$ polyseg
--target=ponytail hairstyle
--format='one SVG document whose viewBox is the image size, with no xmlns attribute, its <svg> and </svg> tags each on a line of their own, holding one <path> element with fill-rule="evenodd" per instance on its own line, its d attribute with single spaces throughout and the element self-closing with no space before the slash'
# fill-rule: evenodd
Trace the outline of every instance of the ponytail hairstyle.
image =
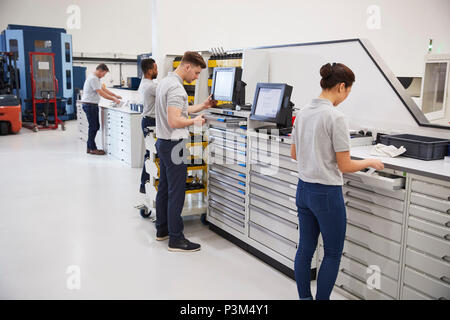
<svg viewBox="0 0 450 320">
<path fill-rule="evenodd" d="M 331 89 L 340 83 L 345 83 L 345 88 L 351 87 L 355 81 L 355 76 L 352 70 L 345 65 L 340 63 L 334 63 L 332 64 L 328 63 L 323 65 L 320 70 L 320 74 L 322 78 L 320 82 L 322 89 L 327 90 Z"/>
</svg>

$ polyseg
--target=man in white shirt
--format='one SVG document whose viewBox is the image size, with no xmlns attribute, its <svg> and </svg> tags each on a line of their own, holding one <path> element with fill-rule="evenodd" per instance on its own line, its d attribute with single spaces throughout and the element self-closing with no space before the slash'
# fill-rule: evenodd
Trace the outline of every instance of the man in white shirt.
<svg viewBox="0 0 450 320">
<path fill-rule="evenodd" d="M 103 62 L 97 66 L 95 71 L 87 77 L 83 87 L 82 102 L 82 106 L 87 118 L 89 125 L 88 133 L 87 150 L 87 154 L 102 155 L 106 153 L 102 150 L 98 150 L 95 143 L 96 134 L 100 127 L 99 118 L 99 111 L 98 104 L 100 100 L 100 96 L 106 99 L 119 103 L 121 98 L 120 96 L 116 95 L 101 85 L 100 81 L 109 71 L 108 67 Z"/>
<path fill-rule="evenodd" d="M 143 105 L 142 122 L 141 121 L 144 138 L 150 133 L 148 127 L 153 127 L 156 125 L 155 120 L 155 106 L 156 90 L 157 84 L 153 80 L 157 78 L 158 72 L 156 63 L 152 58 L 141 60 L 141 68 L 143 72 L 143 77 L 138 88 L 138 92 L 140 100 Z M 145 184 L 149 179 L 149 174 L 145 171 L 145 164 L 142 171 L 141 178 L 140 192 L 145 194 Z M 149 152 L 147 149 L 144 159 L 144 163 L 149 157 Z"/>
</svg>

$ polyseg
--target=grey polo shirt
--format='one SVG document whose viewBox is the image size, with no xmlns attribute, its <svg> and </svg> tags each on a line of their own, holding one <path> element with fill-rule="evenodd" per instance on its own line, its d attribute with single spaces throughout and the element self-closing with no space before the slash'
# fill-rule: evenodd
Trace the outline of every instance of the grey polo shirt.
<svg viewBox="0 0 450 320">
<path fill-rule="evenodd" d="M 344 115 L 335 108 L 329 100 L 323 99 L 313 99 L 310 104 L 297 113 L 292 133 L 293 142 L 296 147 L 296 153 L 298 165 L 298 175 L 300 179 L 306 182 L 328 185 L 343 185 L 343 179 L 342 174 L 338 168 L 336 157 L 336 152 L 350 151 L 350 135 L 347 121 Z"/>
<path fill-rule="evenodd" d="M 185 139 L 189 137 L 189 133 L 188 128 L 181 128 L 175 129 L 170 127 L 168 123 L 168 106 L 175 107 L 181 109 L 183 117 L 188 118 L 188 96 L 183 86 L 183 80 L 174 72 L 170 72 L 165 78 L 160 81 L 157 87 L 156 92 L 155 113 L 156 111 L 156 136 L 161 139 L 172 140 Z"/>
<path fill-rule="evenodd" d="M 150 117 L 155 118 L 155 108 L 156 90 L 157 84 L 151 80 L 146 78 L 142 78 L 138 89 L 139 99 L 143 105 L 143 109 L 142 116 Z"/>
<path fill-rule="evenodd" d="M 84 83 L 82 96 L 81 101 L 87 103 L 98 104 L 100 100 L 100 95 L 95 91 L 101 89 L 101 85 L 100 80 L 94 73 L 91 73 L 87 78 Z"/>
</svg>

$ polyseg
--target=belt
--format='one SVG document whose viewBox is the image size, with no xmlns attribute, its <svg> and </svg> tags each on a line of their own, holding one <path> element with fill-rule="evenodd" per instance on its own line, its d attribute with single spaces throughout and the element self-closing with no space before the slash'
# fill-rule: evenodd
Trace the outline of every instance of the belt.
<svg viewBox="0 0 450 320">
<path fill-rule="evenodd" d="M 86 102 L 82 102 L 82 104 L 92 106 L 98 106 L 98 104 L 90 103 Z"/>
</svg>

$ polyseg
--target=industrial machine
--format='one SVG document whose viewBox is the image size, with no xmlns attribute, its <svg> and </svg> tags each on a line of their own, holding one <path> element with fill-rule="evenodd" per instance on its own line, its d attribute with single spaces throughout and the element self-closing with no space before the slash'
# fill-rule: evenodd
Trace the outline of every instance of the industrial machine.
<svg viewBox="0 0 450 320">
<path fill-rule="evenodd" d="M 0 135 L 5 135 L 9 133 L 15 133 L 19 132 L 22 126 L 21 117 L 21 111 L 20 100 L 17 95 L 18 93 L 18 79 L 15 56 L 12 52 L 0 52 Z"/>
<path fill-rule="evenodd" d="M 65 29 L 17 25 L 10 25 L 0 34 L 0 51 L 6 51 L 15 53 L 18 72 L 19 92 L 22 115 L 22 121 L 33 121 L 32 85 L 30 69 L 30 59 L 29 52 L 54 53 L 54 70 L 58 85 L 57 91 L 54 96 L 60 97 L 57 102 L 57 108 L 60 119 L 65 120 L 74 119 L 76 115 L 73 98 L 73 78 L 72 55 L 72 40 L 71 35 L 67 34 Z M 42 115 L 44 104 L 37 106 L 37 121 L 44 121 Z M 54 121 L 52 115 L 49 120 Z"/>
</svg>

